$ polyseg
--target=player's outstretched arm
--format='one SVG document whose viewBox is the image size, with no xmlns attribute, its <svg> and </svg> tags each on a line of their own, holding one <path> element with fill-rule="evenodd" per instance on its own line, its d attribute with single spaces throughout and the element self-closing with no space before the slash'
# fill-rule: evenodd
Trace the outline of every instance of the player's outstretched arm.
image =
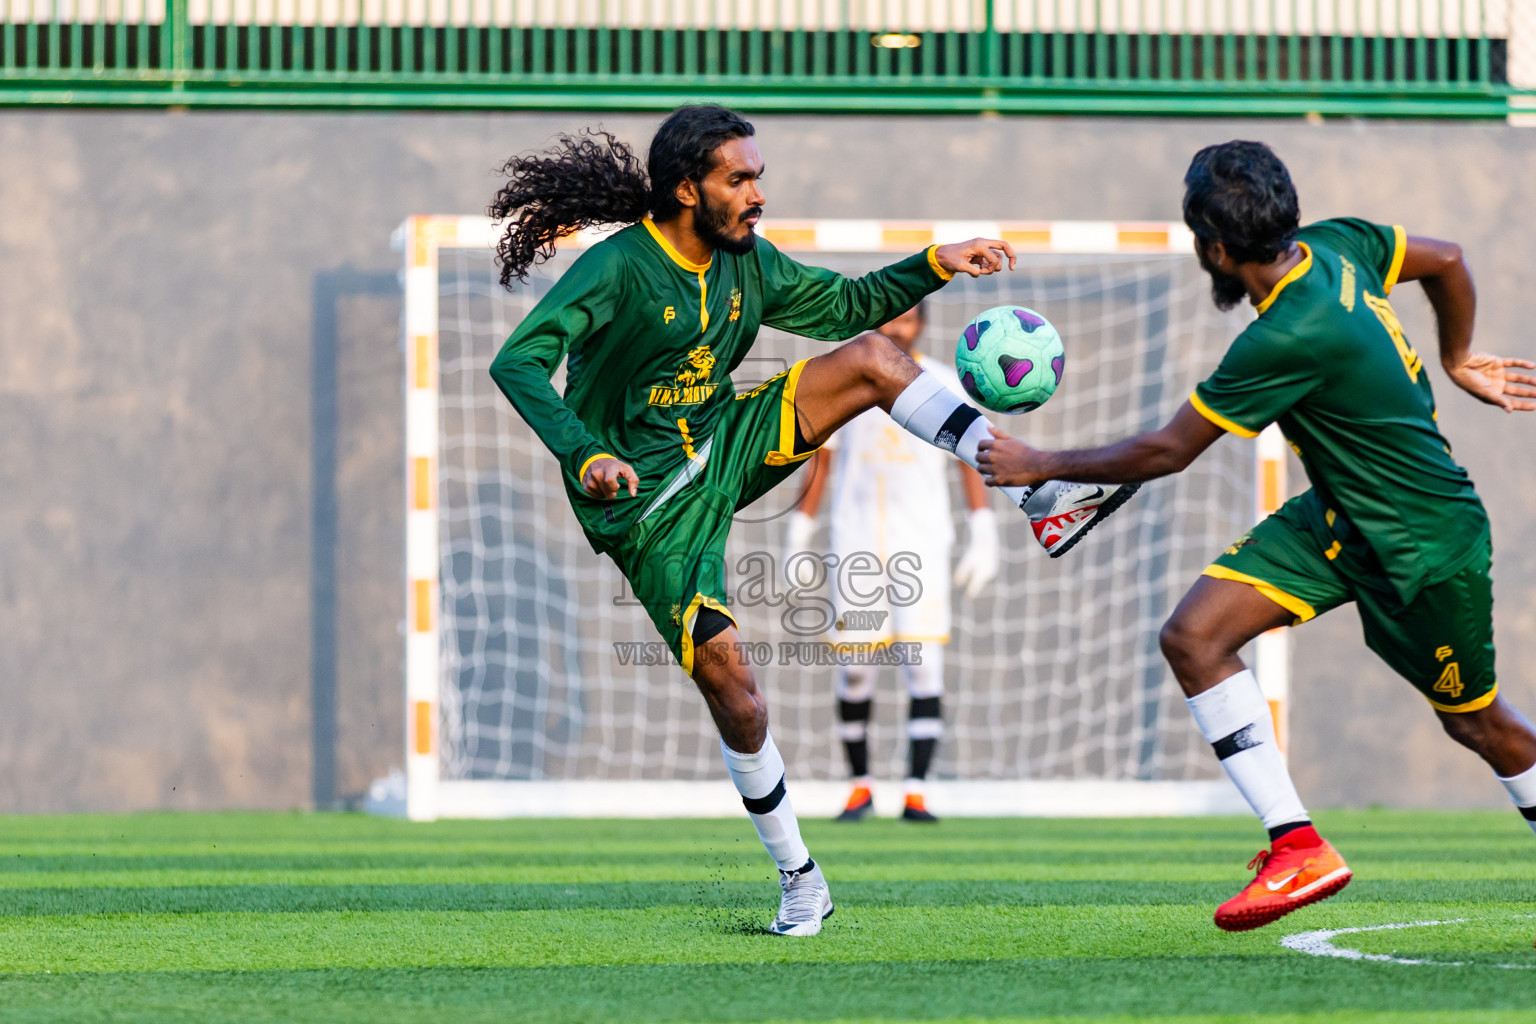
<svg viewBox="0 0 1536 1024">
<path fill-rule="evenodd" d="M 934 247 L 853 280 L 828 269 L 805 266 L 783 255 L 766 240 L 759 240 L 758 252 L 764 271 L 763 324 L 814 339 L 839 342 L 883 324 L 915 305 L 924 296 L 944 286 L 958 271 L 977 277 L 1002 271 L 1005 261 L 1011 268 L 1017 261 L 1010 244 L 1003 240 L 978 238 L 965 242 Z"/>
<path fill-rule="evenodd" d="M 1471 345 L 1476 303 L 1475 288 L 1460 247 L 1454 243 L 1428 238 L 1408 237 L 1399 281 L 1419 280 L 1436 314 L 1440 357 L 1446 373 L 1459 386 L 1483 402 L 1503 408 L 1507 412 L 1536 410 L 1536 376 L 1516 372 L 1518 368 L 1536 369 L 1536 362 L 1473 351 Z"/>
<path fill-rule="evenodd" d="M 1086 483 L 1117 484 L 1137 483 L 1180 472 L 1225 432 L 1186 402 L 1167 425 L 1104 447 L 1054 452 L 1034 449 L 992 427 L 993 438 L 980 441 L 977 463 L 986 483 L 991 486 L 1036 486 L 1053 479 Z"/>
</svg>

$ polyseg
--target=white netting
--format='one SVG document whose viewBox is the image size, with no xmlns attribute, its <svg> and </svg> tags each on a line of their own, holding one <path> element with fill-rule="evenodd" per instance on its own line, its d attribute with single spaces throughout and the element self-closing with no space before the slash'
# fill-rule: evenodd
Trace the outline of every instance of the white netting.
<svg viewBox="0 0 1536 1024">
<path fill-rule="evenodd" d="M 493 385 L 486 370 L 506 336 L 570 260 L 557 258 L 514 295 L 499 289 L 489 254 L 447 249 L 440 256 L 443 777 L 448 779 L 715 778 L 721 773 L 716 735 L 700 698 L 679 667 L 626 665 L 614 645 L 658 639 L 612 562 L 592 553 L 570 511 L 554 461 Z M 1158 650 L 1157 631 L 1178 598 L 1208 562 L 1252 523 L 1253 443 L 1226 437 L 1184 474 L 1153 483 L 1065 558 L 1053 562 L 1039 549 L 1022 514 L 998 498 L 1005 568 L 986 595 L 972 601 L 957 593 L 946 670 L 945 734 L 934 771 L 940 778 L 1194 779 L 1216 773 Z M 1057 447 L 1105 442 L 1166 421 L 1214 365 L 1240 323 L 1212 309 L 1206 278 L 1191 258 L 1164 256 L 1036 256 L 1023 258 L 1018 271 L 974 281 L 963 276 L 930 298 L 926 351 L 948 358 L 961 328 L 976 311 L 1002 302 L 1046 311 L 1066 339 L 1069 363 L 1061 390 L 1046 407 L 1005 426 L 1034 444 Z M 777 742 L 796 777 L 840 778 L 845 771 L 834 729 L 833 668 L 777 663 L 784 607 L 751 606 L 738 598 L 733 606 L 748 641 L 769 641 L 775 662 L 758 668 Z M 799 475 L 737 516 L 727 555 L 728 569 L 751 551 L 781 559 L 783 521 L 801 483 Z M 893 669 L 885 669 L 877 693 L 870 751 L 875 774 L 901 775 L 905 698 Z M 739 391 L 828 346 L 766 329 L 734 377 Z M 823 255 L 804 258 L 853 275 L 890 261 L 879 255 Z"/>
</svg>

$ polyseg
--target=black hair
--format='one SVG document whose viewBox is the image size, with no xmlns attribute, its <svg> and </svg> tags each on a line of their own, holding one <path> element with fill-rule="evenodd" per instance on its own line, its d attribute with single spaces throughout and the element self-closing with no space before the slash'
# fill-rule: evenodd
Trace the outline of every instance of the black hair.
<svg viewBox="0 0 1536 1024">
<path fill-rule="evenodd" d="M 716 104 L 678 107 L 658 128 L 649 151 L 648 168 L 644 169 L 631 147 L 603 129 L 586 129 L 574 135 L 559 135 L 554 146 L 544 152 L 514 157 L 500 169 L 509 178 L 487 209 L 492 219 L 509 221 L 496 247 L 501 284 L 510 289 L 513 279 L 526 281 L 529 268 L 552 257 L 558 238 L 589 226 L 636 223 L 649 214 L 666 221 L 682 210 L 674 191 L 685 180 L 701 181 L 712 168 L 716 149 L 729 140 L 754 135 L 754 127 L 738 114 Z"/>
<path fill-rule="evenodd" d="M 1265 143 L 1239 140 L 1206 147 L 1196 154 L 1184 178 L 1186 189 L 1183 204 L 1184 222 L 1202 243 L 1220 242 L 1235 262 L 1267 264 L 1281 257 L 1290 248 L 1299 227 L 1300 211 L 1298 197 L 1286 167 Z"/>
<path fill-rule="evenodd" d="M 679 107 L 661 125 L 653 138 L 648 155 L 648 168 L 650 179 L 650 211 L 658 220 L 669 220 L 683 209 L 676 197 L 676 189 L 685 180 L 701 181 L 714 166 L 716 150 L 727 141 L 755 135 L 754 126 L 732 110 L 717 105 L 697 105 Z"/>
</svg>

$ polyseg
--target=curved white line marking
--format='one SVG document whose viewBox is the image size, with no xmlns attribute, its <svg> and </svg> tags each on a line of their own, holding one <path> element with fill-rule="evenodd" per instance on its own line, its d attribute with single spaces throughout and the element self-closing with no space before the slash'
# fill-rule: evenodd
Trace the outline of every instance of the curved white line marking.
<svg viewBox="0 0 1536 1024">
<path fill-rule="evenodd" d="M 1419 921 L 1370 926 L 1319 930 L 1292 934 L 1282 938 L 1279 943 L 1287 948 L 1310 955 L 1409 965 L 1450 966 L 1480 966 L 1504 969 L 1536 969 L 1536 964 L 1482 964 L 1466 961 L 1445 961 L 1397 957 L 1389 954 L 1370 954 L 1357 949 L 1336 947 L 1331 941 L 1335 936 L 1357 933 L 1439 926 L 1461 923 L 1467 923 L 1468 918 Z M 1520 915 L 1527 918 L 1536 915 Z"/>
</svg>

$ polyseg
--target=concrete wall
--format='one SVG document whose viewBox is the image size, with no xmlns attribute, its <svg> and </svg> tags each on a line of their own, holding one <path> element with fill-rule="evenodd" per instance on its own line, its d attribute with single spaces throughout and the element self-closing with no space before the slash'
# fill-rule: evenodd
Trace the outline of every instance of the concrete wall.
<svg viewBox="0 0 1536 1024">
<path fill-rule="evenodd" d="M 400 759 L 400 364 L 390 231 L 406 214 L 483 210 L 502 159 L 594 118 L 571 115 L 401 116 L 44 113 L 0 111 L 0 811 L 307 806 L 311 799 L 311 611 L 334 565 L 337 681 L 336 791 L 353 794 Z M 1197 146 L 1238 136 L 1270 140 L 1293 168 L 1308 219 L 1348 212 L 1463 241 L 1479 278 L 1482 347 L 1536 357 L 1525 301 L 1536 254 L 1529 189 L 1536 134 L 1494 125 L 1053 120 L 759 118 L 772 215 L 1177 219 L 1181 172 Z M 1293 761 L 1302 793 L 1312 804 L 1500 805 L 1503 794 L 1473 757 L 1445 741 L 1420 698 L 1363 650 L 1353 612 L 1344 609 L 1297 633 Z M 1444 426 L 1491 508 L 1497 551 L 1497 627 L 1505 692 L 1536 709 L 1536 416 L 1506 417 L 1453 392 L 1436 369 Z M 312 447 L 317 341 L 335 346 L 335 452 Z M 315 560 L 313 477 L 334 454 L 335 536 Z M 1405 288 L 1397 305 L 1421 349 L 1434 347 L 1423 299 Z M 643 143 L 654 118 L 607 117 L 607 125 Z"/>
</svg>

